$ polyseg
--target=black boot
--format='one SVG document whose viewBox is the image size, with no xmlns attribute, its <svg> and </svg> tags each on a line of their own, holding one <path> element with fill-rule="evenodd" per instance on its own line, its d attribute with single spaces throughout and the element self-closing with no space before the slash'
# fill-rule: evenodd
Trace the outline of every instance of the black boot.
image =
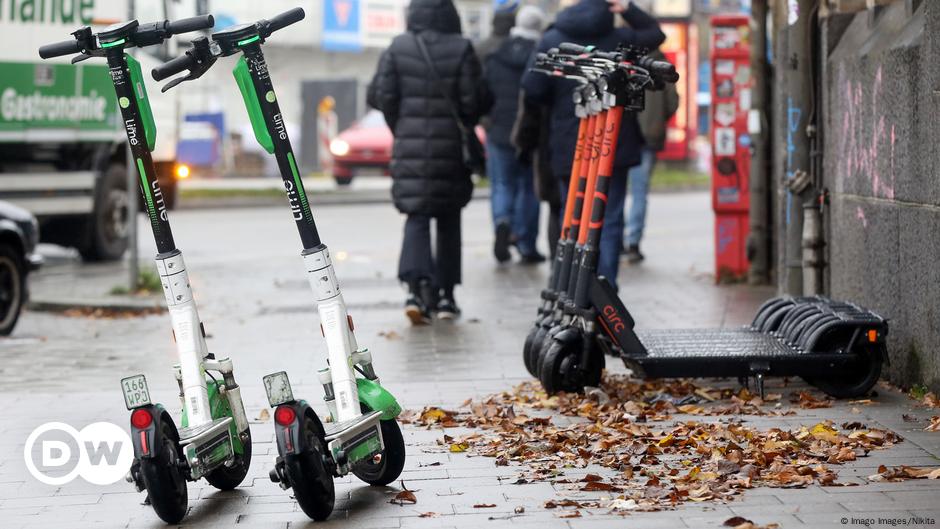
<svg viewBox="0 0 940 529">
<path fill-rule="evenodd" d="M 460 310 L 456 304 L 453 292 L 453 288 L 441 289 L 440 298 L 436 306 L 436 314 L 439 319 L 444 320 L 454 320 L 458 318 L 460 314 Z"/>
<path fill-rule="evenodd" d="M 410 320 L 413 325 L 423 325 L 431 323 L 430 305 L 426 302 L 422 292 L 429 289 L 429 283 L 426 279 L 415 283 L 409 284 L 409 293 L 405 303 L 405 315 Z"/>
</svg>

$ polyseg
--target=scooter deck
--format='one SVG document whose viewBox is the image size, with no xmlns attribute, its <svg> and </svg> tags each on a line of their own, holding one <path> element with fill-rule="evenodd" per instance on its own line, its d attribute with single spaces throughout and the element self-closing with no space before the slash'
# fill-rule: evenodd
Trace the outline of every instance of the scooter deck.
<svg viewBox="0 0 940 529">
<path fill-rule="evenodd" d="M 648 352 L 645 356 L 620 355 L 628 366 L 646 376 L 655 378 L 688 377 L 751 376 L 758 374 L 785 376 L 802 376 L 823 375 L 854 360 L 854 354 L 841 352 L 819 353 L 803 353 L 786 344 L 778 338 L 746 328 L 738 329 L 702 329 L 648 330 L 636 333 Z"/>
</svg>

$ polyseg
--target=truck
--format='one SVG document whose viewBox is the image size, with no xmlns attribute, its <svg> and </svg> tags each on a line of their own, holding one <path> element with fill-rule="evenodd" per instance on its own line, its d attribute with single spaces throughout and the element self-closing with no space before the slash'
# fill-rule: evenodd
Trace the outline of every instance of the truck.
<svg viewBox="0 0 940 529">
<path fill-rule="evenodd" d="M 138 196 L 136 189 L 128 189 L 125 138 L 107 66 L 99 61 L 91 60 L 71 64 L 68 57 L 50 61 L 40 61 L 37 51 L 40 45 L 63 40 L 71 32 L 87 24 L 97 29 L 132 17 L 148 22 L 196 15 L 195 3 L 146 0 L 0 0 L 0 30 L 4 44 L 0 49 L 0 198 L 32 212 L 39 220 L 41 241 L 76 248 L 84 260 L 120 260 L 128 245 L 130 224 L 128 205 Z M 176 151 L 180 103 L 172 92 L 149 100 L 161 134 L 153 155 L 167 208 L 176 204 L 178 178 L 188 176 L 189 169 L 177 162 Z M 186 43 L 174 42 L 134 51 L 145 72 L 174 56 Z M 159 94 L 159 86 L 146 76 L 148 94 Z"/>
</svg>

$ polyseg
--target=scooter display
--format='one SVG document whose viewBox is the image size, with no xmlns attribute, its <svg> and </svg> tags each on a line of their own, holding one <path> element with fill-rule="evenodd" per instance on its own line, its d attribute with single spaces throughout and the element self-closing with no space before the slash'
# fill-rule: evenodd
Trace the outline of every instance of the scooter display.
<svg viewBox="0 0 940 529">
<path fill-rule="evenodd" d="M 597 246 L 601 233 L 620 120 L 624 109 L 634 111 L 643 109 L 643 93 L 677 77 L 670 64 L 642 57 L 636 50 L 622 49 L 614 54 L 572 44 L 564 44 L 553 52 L 540 57 L 535 70 L 555 76 L 578 75 L 595 79 L 603 90 L 608 122 L 593 195 L 583 207 L 581 234 L 587 231 L 572 279 L 576 284 L 573 300 L 565 303 L 559 329 L 543 338 L 540 351 L 523 350 L 547 392 L 580 391 L 599 377 L 597 366 L 603 351 L 619 356 L 636 374 L 653 378 L 737 376 L 744 383 L 752 376 L 762 396 L 765 376 L 799 376 L 834 397 L 854 397 L 866 394 L 877 381 L 886 356 L 885 337 L 888 331 L 886 319 L 855 304 L 816 297 L 770 299 L 759 309 L 751 325 L 741 329 L 701 329 L 634 332 L 635 322 L 609 281 L 596 275 Z"/>
<path fill-rule="evenodd" d="M 192 48 L 183 55 L 153 70 L 154 80 L 161 81 L 185 71 L 189 73 L 170 80 L 163 90 L 202 76 L 219 58 L 239 54 L 234 75 L 248 111 L 256 139 L 265 150 L 275 156 L 284 184 L 288 200 L 303 246 L 302 256 L 308 279 L 316 297 L 321 329 L 328 348 L 328 366 L 318 371 L 331 421 L 324 424 L 306 401 L 295 398 L 286 372 L 273 373 L 263 378 L 270 405 L 275 408 L 275 431 L 278 453 L 270 478 L 284 489 L 291 488 L 302 510 L 314 520 L 325 520 L 332 512 L 335 496 L 333 478 L 352 473 L 371 485 L 385 485 L 394 481 L 403 469 L 405 457 L 404 442 L 396 419 L 401 409 L 395 398 L 381 386 L 373 368 L 371 351 L 358 345 L 327 247 L 321 240 L 304 188 L 261 47 L 274 32 L 302 20 L 305 15 L 303 9 L 295 8 L 271 19 L 237 26 L 194 40 Z"/>
<path fill-rule="evenodd" d="M 240 484 L 247 474 L 251 458 L 251 437 L 239 387 L 234 378 L 232 361 L 228 358 L 217 359 L 207 349 L 204 327 L 198 314 L 182 253 L 175 245 L 165 205 L 151 156 L 156 137 L 156 129 L 139 63 L 124 50 L 159 44 L 174 35 L 211 28 L 214 22 L 211 14 L 173 22 L 167 21 L 143 24 L 135 20 L 114 24 L 95 34 L 89 26 L 76 30 L 70 40 L 42 46 L 38 52 L 43 59 L 75 54 L 72 64 L 91 58 L 106 58 L 131 152 L 139 177 L 139 182 L 157 248 L 156 265 L 167 303 L 179 360 L 175 368 L 182 404 L 182 415 L 179 429 L 164 405 L 152 402 L 149 387 L 143 373 L 121 380 L 126 407 L 131 411 L 130 424 L 134 450 L 134 460 L 127 478 L 140 491 L 147 490 L 147 498 L 157 515 L 167 523 L 177 524 L 186 515 L 188 503 L 187 482 L 204 478 L 217 489 L 228 490 Z M 213 373 L 221 374 L 221 382 Z"/>
</svg>

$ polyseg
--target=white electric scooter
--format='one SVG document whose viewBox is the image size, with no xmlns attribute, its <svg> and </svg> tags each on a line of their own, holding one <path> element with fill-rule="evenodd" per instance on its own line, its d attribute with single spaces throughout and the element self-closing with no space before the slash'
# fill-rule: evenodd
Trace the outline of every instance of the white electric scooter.
<svg viewBox="0 0 940 529">
<path fill-rule="evenodd" d="M 159 517 L 167 523 L 176 524 L 186 515 L 188 501 L 187 482 L 205 478 L 214 487 L 224 490 L 235 488 L 246 477 L 251 459 L 251 437 L 239 387 L 234 378 L 232 362 L 227 358 L 217 360 L 207 349 L 204 329 L 198 315 L 182 254 L 175 246 L 164 202 L 151 155 L 155 142 L 156 130 L 139 63 L 123 51 L 128 48 L 159 44 L 176 34 L 211 28 L 214 22 L 211 14 L 178 21 L 140 24 L 135 20 L 114 24 L 95 34 L 86 26 L 72 33 L 73 39 L 40 47 L 41 58 L 77 54 L 72 63 L 95 57 L 107 59 L 133 158 L 139 173 L 140 185 L 158 251 L 156 263 L 166 299 L 179 359 L 175 369 L 182 402 L 181 428 L 177 428 L 171 416 L 162 405 L 152 403 L 147 382 L 142 374 L 123 379 L 121 383 L 127 408 L 131 411 L 131 434 L 135 456 L 128 478 L 139 490 L 147 490 L 149 502 Z M 213 376 L 212 372 L 220 373 L 222 381 Z"/>
<path fill-rule="evenodd" d="M 267 152 L 275 155 L 296 225 L 304 247 L 302 254 L 309 282 L 316 296 L 321 329 L 328 347 L 328 366 L 318 372 L 332 421 L 324 425 L 307 402 L 295 399 L 285 371 L 263 377 L 270 404 L 275 408 L 275 430 L 278 453 L 270 478 L 284 489 L 291 488 L 305 514 L 316 520 L 325 520 L 332 511 L 335 496 L 333 478 L 350 472 L 369 484 L 385 485 L 397 479 L 404 465 L 405 454 L 403 438 L 396 419 L 401 409 L 394 397 L 380 385 L 373 369 L 371 353 L 357 344 L 352 318 L 348 315 L 327 247 L 322 243 L 307 199 L 262 50 L 262 45 L 272 33 L 305 18 L 303 9 L 295 8 L 269 20 L 236 26 L 213 34 L 210 39 L 197 37 L 188 53 L 152 70 L 154 79 L 160 81 L 185 71 L 190 73 L 172 80 L 164 87 L 164 91 L 182 82 L 200 77 L 221 57 L 240 54 L 234 73 L 248 111 L 256 139 Z"/>
</svg>

